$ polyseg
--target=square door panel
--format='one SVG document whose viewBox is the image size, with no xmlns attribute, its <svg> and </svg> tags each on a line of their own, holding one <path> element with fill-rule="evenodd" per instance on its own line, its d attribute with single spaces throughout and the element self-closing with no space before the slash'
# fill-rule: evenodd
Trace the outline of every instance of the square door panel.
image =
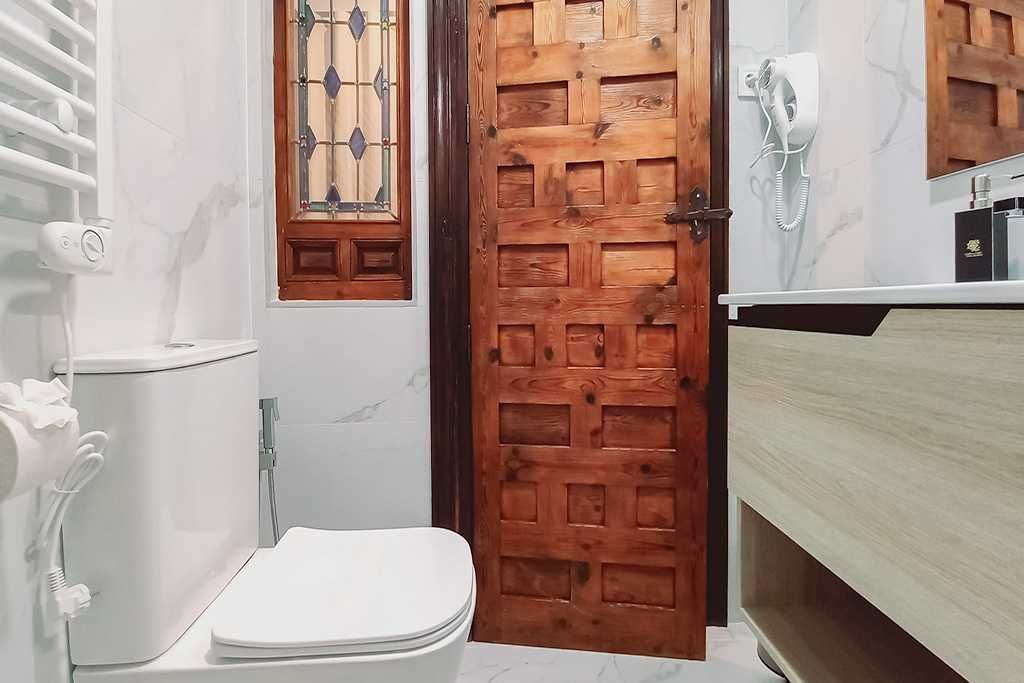
<svg viewBox="0 0 1024 683">
<path fill-rule="evenodd" d="M 601 285 L 608 286 L 670 285 L 676 283 L 676 245 L 672 243 L 615 243 L 602 245 L 601 258 Z"/>
<path fill-rule="evenodd" d="M 643 406 L 604 406 L 602 420 L 602 445 L 606 448 L 629 448 L 670 449 L 675 448 L 676 438 L 676 413 L 674 408 Z"/>
<path fill-rule="evenodd" d="M 500 287 L 566 287 L 569 282 L 569 254 L 567 245 L 509 245 L 500 247 L 498 259 L 498 278 Z"/>
<path fill-rule="evenodd" d="M 501 443 L 511 445 L 541 445 L 568 446 L 570 442 L 570 405 L 514 404 L 500 404 L 499 409 L 499 436 Z"/>
<path fill-rule="evenodd" d="M 571 563 L 566 561 L 543 559 L 504 557 L 501 560 L 501 590 L 503 594 L 508 595 L 567 600 L 571 597 Z"/>
</svg>

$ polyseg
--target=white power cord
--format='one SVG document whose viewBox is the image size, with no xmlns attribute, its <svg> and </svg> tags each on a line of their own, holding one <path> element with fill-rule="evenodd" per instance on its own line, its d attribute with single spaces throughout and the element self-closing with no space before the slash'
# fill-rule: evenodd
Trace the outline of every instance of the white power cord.
<svg viewBox="0 0 1024 683">
<path fill-rule="evenodd" d="M 104 463 L 103 452 L 110 438 L 104 432 L 94 431 L 80 437 L 75 458 L 65 475 L 53 491 L 48 511 L 40 531 L 37 546 L 41 552 L 45 552 L 47 563 L 46 579 L 48 587 L 56 602 L 60 615 L 67 620 L 72 620 L 88 607 L 91 597 L 89 589 L 83 584 L 69 586 L 59 559 L 60 535 L 64 517 L 75 495 L 98 474 Z"/>
<path fill-rule="evenodd" d="M 69 393 L 68 401 L 70 405 L 74 390 L 74 348 L 71 310 L 73 310 L 74 284 L 74 275 L 68 275 L 66 286 L 60 298 L 61 314 L 65 346 L 67 357 L 67 367 L 66 384 Z"/>
<path fill-rule="evenodd" d="M 46 582 L 61 617 L 66 620 L 72 620 L 81 614 L 91 602 L 91 591 L 83 583 L 69 586 L 59 559 L 61 529 L 66 513 L 75 495 L 97 475 L 104 463 L 103 452 L 110 439 L 106 433 L 93 430 L 78 439 L 75 457 L 63 478 L 56 485 L 53 491 L 48 510 L 38 535 L 36 546 L 40 554 L 46 553 Z M 71 316 L 73 293 L 73 278 L 69 277 L 66 288 L 61 298 L 61 312 L 67 356 L 67 385 L 69 392 L 68 401 L 70 405 L 74 383 L 74 348 Z"/>
</svg>

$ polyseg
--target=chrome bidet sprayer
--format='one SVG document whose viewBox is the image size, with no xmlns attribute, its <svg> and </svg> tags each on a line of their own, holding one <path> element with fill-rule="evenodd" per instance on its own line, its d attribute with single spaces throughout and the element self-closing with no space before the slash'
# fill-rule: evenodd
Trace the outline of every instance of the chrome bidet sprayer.
<svg viewBox="0 0 1024 683">
<path fill-rule="evenodd" d="M 275 546 L 279 541 L 280 535 L 277 511 L 274 475 L 276 464 L 276 424 L 279 418 L 278 399 L 275 397 L 259 399 L 259 408 L 261 415 L 260 442 L 260 472 L 266 471 L 272 529 Z"/>
</svg>

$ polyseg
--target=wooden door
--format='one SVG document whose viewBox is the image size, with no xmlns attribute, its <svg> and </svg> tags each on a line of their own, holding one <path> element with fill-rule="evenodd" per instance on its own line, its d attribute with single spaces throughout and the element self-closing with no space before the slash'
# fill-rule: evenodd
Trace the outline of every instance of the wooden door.
<svg viewBox="0 0 1024 683">
<path fill-rule="evenodd" d="M 692 242 L 688 225 L 670 226 L 663 219 L 694 186 L 708 187 L 710 179 L 710 0 L 472 0 L 470 4 L 470 238 L 476 522 L 475 549 L 480 586 L 474 637 L 480 640 L 578 649 L 702 658 L 705 651 L 709 242 Z"/>
</svg>

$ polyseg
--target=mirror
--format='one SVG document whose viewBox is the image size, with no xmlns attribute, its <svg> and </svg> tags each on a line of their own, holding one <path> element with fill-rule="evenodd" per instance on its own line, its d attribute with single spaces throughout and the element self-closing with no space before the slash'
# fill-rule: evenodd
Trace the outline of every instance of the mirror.
<svg viewBox="0 0 1024 683">
<path fill-rule="evenodd" d="M 932 179 L 1024 153 L 1024 5 L 1024 0 L 1006 0 L 995 4 L 985 0 L 926 0 L 928 131 L 928 178 Z"/>
</svg>

